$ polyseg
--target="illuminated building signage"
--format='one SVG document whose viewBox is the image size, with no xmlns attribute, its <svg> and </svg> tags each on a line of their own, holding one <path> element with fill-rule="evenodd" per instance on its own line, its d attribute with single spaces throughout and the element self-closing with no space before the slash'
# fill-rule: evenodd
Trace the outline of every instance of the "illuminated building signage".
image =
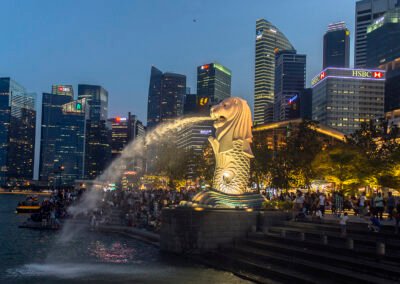
<svg viewBox="0 0 400 284">
<path fill-rule="evenodd" d="M 199 99 L 199 104 L 200 106 L 204 106 L 208 104 L 209 100 L 209 98 L 207 97 L 203 97 Z"/>
<path fill-rule="evenodd" d="M 205 64 L 207 65 L 202 65 L 201 68 L 201 70 L 208 70 L 209 68 L 209 64 Z"/>
<path fill-rule="evenodd" d="M 62 86 L 58 86 L 58 91 L 61 92 L 70 92 L 71 91 L 69 87 Z"/>
<path fill-rule="evenodd" d="M 211 135 L 212 131 L 211 129 L 207 130 L 200 130 L 200 134 L 205 135 Z"/>
<path fill-rule="evenodd" d="M 76 110 L 78 111 L 82 110 L 82 103 L 78 102 L 76 104 Z"/>
<path fill-rule="evenodd" d="M 296 95 L 289 99 L 288 104 L 291 104 L 297 100 L 298 96 L 297 93 Z"/>
<path fill-rule="evenodd" d="M 357 79 L 378 80 L 385 80 L 385 72 L 381 70 L 358 69 L 340 68 L 327 68 L 313 78 L 310 85 L 314 86 L 326 78 L 350 79 Z"/>
</svg>

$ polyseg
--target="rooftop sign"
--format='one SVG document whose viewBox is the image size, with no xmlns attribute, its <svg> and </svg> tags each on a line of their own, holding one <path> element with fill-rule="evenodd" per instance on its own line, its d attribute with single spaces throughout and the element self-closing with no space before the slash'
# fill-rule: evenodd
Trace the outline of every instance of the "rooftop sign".
<svg viewBox="0 0 400 284">
<path fill-rule="evenodd" d="M 314 77 L 311 82 L 311 86 L 313 87 L 320 82 L 327 78 L 331 78 L 352 79 L 358 79 L 381 80 L 385 80 L 385 71 L 381 70 L 361 69 L 339 68 L 334 68 L 330 67 L 332 68 L 327 68 Z"/>
</svg>

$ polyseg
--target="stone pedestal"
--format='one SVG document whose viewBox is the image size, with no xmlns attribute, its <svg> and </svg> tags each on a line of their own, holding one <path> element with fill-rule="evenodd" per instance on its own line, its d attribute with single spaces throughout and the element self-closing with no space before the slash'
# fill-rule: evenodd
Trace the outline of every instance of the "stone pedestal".
<svg viewBox="0 0 400 284">
<path fill-rule="evenodd" d="M 160 247 L 162 251 L 177 253 L 202 253 L 219 247 L 228 244 L 232 244 L 235 239 L 240 239 L 245 238 L 248 233 L 255 229 L 261 232 L 263 228 L 287 220 L 285 212 L 271 211 L 257 211 L 238 209 L 222 209 L 195 207 L 179 207 L 175 209 L 163 209 L 162 214 L 162 222 L 160 236 Z"/>
</svg>

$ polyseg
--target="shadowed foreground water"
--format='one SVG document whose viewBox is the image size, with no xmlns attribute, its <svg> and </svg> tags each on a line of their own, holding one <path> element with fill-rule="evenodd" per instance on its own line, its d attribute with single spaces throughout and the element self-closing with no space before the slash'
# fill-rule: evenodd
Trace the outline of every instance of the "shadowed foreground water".
<svg viewBox="0 0 400 284">
<path fill-rule="evenodd" d="M 22 195 L 0 195 L 0 283 L 244 283 L 245 281 L 229 273 L 208 268 L 189 262 L 185 259 L 160 254 L 156 248 L 138 241 L 113 234 L 102 234 L 91 232 L 84 233 L 70 242 L 65 244 L 57 242 L 57 232 L 31 230 L 18 228 L 18 224 L 24 221 L 29 215 L 18 215 L 14 213 L 17 202 L 26 198 Z"/>
</svg>

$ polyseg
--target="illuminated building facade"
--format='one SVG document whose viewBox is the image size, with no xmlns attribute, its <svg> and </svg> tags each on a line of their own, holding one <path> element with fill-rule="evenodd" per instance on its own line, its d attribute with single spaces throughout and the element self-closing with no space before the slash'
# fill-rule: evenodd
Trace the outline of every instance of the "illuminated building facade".
<svg viewBox="0 0 400 284">
<path fill-rule="evenodd" d="M 336 129 L 349 135 L 360 128 L 361 123 L 383 118 L 384 114 L 384 102 L 385 72 L 381 70 L 359 69 L 337 68 L 327 68 L 312 79 L 312 116 L 313 120 L 319 121 L 323 125 Z"/>
<path fill-rule="evenodd" d="M 86 99 L 87 106 L 89 114 L 89 117 L 86 122 L 85 160 L 85 179 L 93 179 L 100 175 L 108 165 L 111 160 L 110 132 L 107 126 L 108 104 L 108 92 L 103 87 L 96 85 L 78 84 L 78 99 Z"/>
<path fill-rule="evenodd" d="M 276 27 L 265 19 L 260 19 L 256 21 L 255 59 L 255 84 L 254 88 L 255 92 L 254 97 L 254 125 L 265 123 L 265 109 L 268 103 L 274 103 L 275 62 L 275 53 L 280 50 L 294 50 L 294 48 L 284 34 Z"/>
<path fill-rule="evenodd" d="M 46 182 L 51 186 L 73 186 L 75 179 L 82 179 L 84 175 L 84 159 L 86 122 L 88 118 L 86 99 L 74 100 L 69 94 L 63 93 L 57 94 L 43 93 L 42 102 L 41 141 L 39 171 L 39 177 L 40 181 Z"/>
<path fill-rule="evenodd" d="M 297 54 L 295 50 L 281 50 L 276 53 L 275 72 L 275 82 L 274 84 L 275 88 L 274 109 L 273 113 L 274 121 L 281 121 L 289 119 L 300 118 L 300 111 L 297 112 L 293 111 L 297 108 L 299 97 L 305 86 L 306 74 L 306 55 Z"/>
<path fill-rule="evenodd" d="M 400 4 L 398 0 L 364 0 L 356 2 L 355 27 L 355 47 L 354 64 L 355 68 L 359 68 L 370 67 L 367 64 L 367 30 L 368 26 L 372 24 L 375 20 L 383 16 L 385 12 L 391 9 L 395 8 L 396 4 Z"/>
<path fill-rule="evenodd" d="M 230 70 L 226 67 L 218 63 L 211 63 L 198 66 L 197 71 L 197 93 L 198 97 L 203 99 L 208 98 L 209 105 L 217 104 L 226 98 L 231 97 L 231 80 L 232 74 Z"/>
<path fill-rule="evenodd" d="M 254 127 L 252 132 L 253 134 L 253 147 L 265 147 L 273 152 L 273 153 L 283 148 L 287 145 L 287 141 L 298 129 L 298 125 L 303 121 L 300 119 L 296 119 L 292 120 L 288 120 L 280 122 L 268 123 Z M 344 141 L 345 137 L 344 133 L 323 125 L 316 125 L 315 129 L 318 134 L 319 139 L 326 145 L 332 145 Z"/>
<path fill-rule="evenodd" d="M 36 111 L 35 106 L 35 94 L 26 93 L 26 89 L 10 78 L 0 78 L 0 185 L 17 185 L 33 179 L 34 156 L 35 140 Z"/>
<path fill-rule="evenodd" d="M 381 17 L 375 20 L 367 29 L 367 52 L 366 66 L 372 68 L 376 68 L 381 65 L 392 61 L 400 57 L 400 7 L 398 8 L 392 9 L 387 12 Z"/>
<path fill-rule="evenodd" d="M 178 117 L 183 115 L 184 101 L 184 97 L 186 93 L 186 76 L 184 75 L 173 73 L 164 73 L 155 67 L 151 67 L 151 73 L 148 97 L 148 108 L 147 127 L 152 128 L 161 122 L 172 121 Z"/>
<path fill-rule="evenodd" d="M 330 67 L 338 67 L 347 68 L 349 67 L 350 53 L 350 32 L 347 28 L 344 22 L 339 22 L 328 25 L 328 31 L 325 33 L 323 43 L 323 69 Z"/>
</svg>

